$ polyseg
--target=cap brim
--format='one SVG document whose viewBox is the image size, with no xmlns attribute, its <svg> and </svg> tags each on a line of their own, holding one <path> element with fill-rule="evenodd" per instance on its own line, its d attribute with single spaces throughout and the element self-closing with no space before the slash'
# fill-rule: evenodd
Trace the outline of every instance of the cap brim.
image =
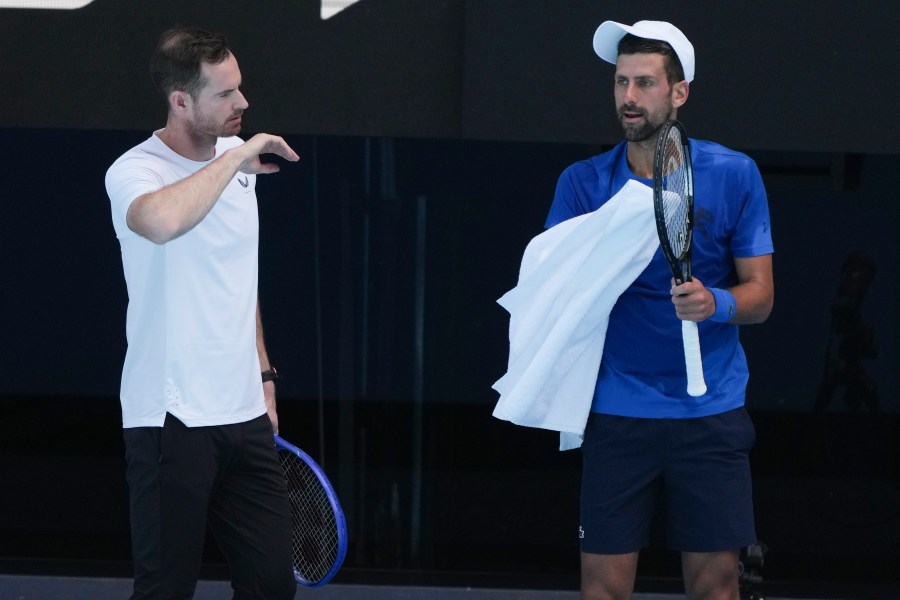
<svg viewBox="0 0 900 600">
<path fill-rule="evenodd" d="M 600 58 L 609 63 L 616 64 L 618 55 L 618 43 L 632 28 L 626 25 L 612 21 L 604 21 L 597 29 L 594 35 L 593 42 L 593 47 L 595 52 Z"/>
</svg>

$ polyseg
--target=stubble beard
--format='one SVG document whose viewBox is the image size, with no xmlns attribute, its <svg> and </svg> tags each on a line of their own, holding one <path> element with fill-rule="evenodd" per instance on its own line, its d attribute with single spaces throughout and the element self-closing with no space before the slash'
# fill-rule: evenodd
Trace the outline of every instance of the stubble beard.
<svg viewBox="0 0 900 600">
<path fill-rule="evenodd" d="M 239 134 L 241 129 L 241 123 L 234 124 L 229 120 L 237 115 L 232 115 L 228 121 L 219 123 L 204 115 L 200 115 L 194 119 L 191 125 L 191 135 L 196 139 L 207 139 L 211 138 L 216 139 L 220 137 L 232 137 Z"/>
<path fill-rule="evenodd" d="M 671 112 L 657 119 L 642 112 L 644 118 L 642 122 L 638 124 L 628 124 L 623 121 L 623 112 L 635 112 L 632 110 L 630 111 L 623 107 L 618 110 L 618 117 L 623 130 L 624 136 L 627 141 L 635 143 L 649 142 L 655 140 L 660 130 L 665 123 L 671 116 Z"/>
<path fill-rule="evenodd" d="M 617 116 L 623 129 L 624 136 L 627 141 L 635 143 L 648 144 L 655 142 L 659 132 L 662 127 L 668 120 L 673 118 L 674 108 L 671 102 L 671 91 L 668 96 L 669 100 L 669 109 L 664 114 L 660 112 L 653 114 L 649 114 L 643 110 L 639 110 L 633 106 L 620 106 L 617 111 Z M 624 122 L 624 113 L 639 113 L 643 118 L 642 122 L 637 124 L 629 124 Z"/>
</svg>

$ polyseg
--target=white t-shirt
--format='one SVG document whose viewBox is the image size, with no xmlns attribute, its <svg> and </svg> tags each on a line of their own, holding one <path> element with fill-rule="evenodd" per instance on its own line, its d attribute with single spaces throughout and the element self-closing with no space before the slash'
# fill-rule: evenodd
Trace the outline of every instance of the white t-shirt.
<svg viewBox="0 0 900 600">
<path fill-rule="evenodd" d="M 192 230 L 160 246 L 130 230 L 125 222 L 128 208 L 137 197 L 188 177 L 210 162 L 198 162 L 179 156 L 154 135 L 122 156 L 107 170 L 106 185 L 111 204 L 113 222 L 120 245 L 129 300 L 126 322 L 127 347 L 120 392 L 124 427 L 162 426 L 167 411 L 190 427 L 242 423 L 266 413 L 256 343 L 256 318 L 259 228 L 254 175 L 237 173 L 208 214 Z M 215 156 L 244 142 L 238 137 L 218 139 Z"/>
</svg>

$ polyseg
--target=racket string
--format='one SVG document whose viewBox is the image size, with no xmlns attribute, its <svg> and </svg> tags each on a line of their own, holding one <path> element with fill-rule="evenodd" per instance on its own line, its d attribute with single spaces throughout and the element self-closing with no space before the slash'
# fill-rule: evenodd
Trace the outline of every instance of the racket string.
<svg viewBox="0 0 900 600">
<path fill-rule="evenodd" d="M 339 548 L 338 525 L 328 496 L 313 470 L 302 460 L 291 452 L 279 452 L 280 461 L 288 485 L 292 523 L 292 562 L 297 573 L 307 581 L 314 582 L 322 580 L 329 572 L 337 560 Z"/>
<path fill-rule="evenodd" d="M 680 135 L 673 127 L 670 131 L 670 136 L 665 145 L 665 156 L 664 161 L 665 169 L 662 179 L 662 190 L 663 210 L 668 240 L 674 256 L 681 260 L 686 255 L 690 240 L 688 234 L 690 226 L 689 195 L 693 192 L 690 188 L 690 173 L 687 167 Z"/>
</svg>

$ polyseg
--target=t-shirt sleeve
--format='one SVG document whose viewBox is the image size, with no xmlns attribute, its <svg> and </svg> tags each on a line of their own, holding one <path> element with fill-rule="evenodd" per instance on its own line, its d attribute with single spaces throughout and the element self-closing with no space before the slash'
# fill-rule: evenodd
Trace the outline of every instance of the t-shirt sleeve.
<svg viewBox="0 0 900 600">
<path fill-rule="evenodd" d="M 740 212 L 736 229 L 731 244 L 731 251 L 733 256 L 743 258 L 770 254 L 774 252 L 767 195 L 760 173 L 755 163 L 751 160 L 747 159 L 742 173 L 743 205 Z"/>
<path fill-rule="evenodd" d="M 565 169 L 558 179 L 553 201 L 547 218 L 545 222 L 545 228 L 550 228 L 573 217 L 591 212 L 589 201 L 584 192 L 584 186 L 582 182 L 585 175 L 584 171 L 588 168 L 585 163 L 576 163 Z"/>
<path fill-rule="evenodd" d="M 127 212 L 132 202 L 140 196 L 161 189 L 164 184 L 160 175 L 138 157 L 126 155 L 114 163 L 107 172 L 105 182 L 111 205 L 112 217 L 116 233 L 119 239 L 136 234 L 129 229 L 126 222 Z"/>
</svg>

